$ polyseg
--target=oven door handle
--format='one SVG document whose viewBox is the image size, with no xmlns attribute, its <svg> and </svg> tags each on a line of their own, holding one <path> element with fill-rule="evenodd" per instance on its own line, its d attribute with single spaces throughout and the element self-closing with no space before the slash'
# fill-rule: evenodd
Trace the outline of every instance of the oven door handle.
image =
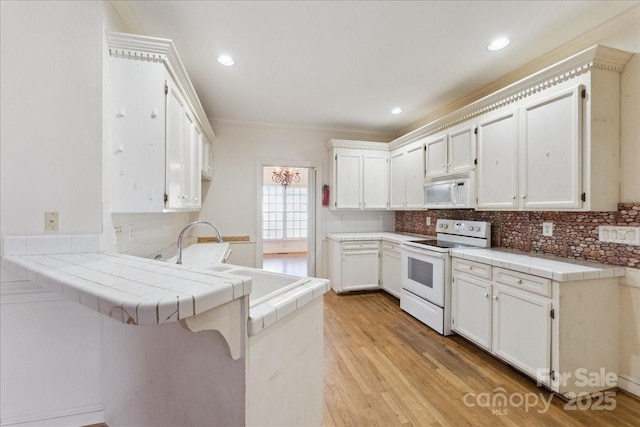
<svg viewBox="0 0 640 427">
<path fill-rule="evenodd" d="M 427 249 L 420 249 L 409 246 L 403 245 L 402 250 L 420 255 L 422 256 L 434 258 L 442 259 L 446 258 L 444 253 L 433 252 L 429 251 L 429 253 Z"/>
</svg>

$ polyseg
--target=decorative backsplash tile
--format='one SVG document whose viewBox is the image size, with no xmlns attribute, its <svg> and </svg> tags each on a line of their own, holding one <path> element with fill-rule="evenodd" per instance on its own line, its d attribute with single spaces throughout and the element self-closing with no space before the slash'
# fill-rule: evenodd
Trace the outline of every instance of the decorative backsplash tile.
<svg viewBox="0 0 640 427">
<path fill-rule="evenodd" d="M 492 246 L 553 255 L 576 259 L 640 268 L 640 246 L 627 245 L 598 241 L 598 225 L 609 225 L 640 226 L 640 203 L 620 203 L 616 212 L 557 212 L 553 211 L 533 212 L 476 211 L 469 209 L 417 211 L 396 211 L 395 216 L 395 231 L 432 235 L 436 235 L 436 218 L 488 221 L 492 224 Z M 553 237 L 542 236 L 542 222 L 552 222 L 554 226 Z M 431 217 L 431 225 L 426 225 L 426 217 Z"/>
</svg>

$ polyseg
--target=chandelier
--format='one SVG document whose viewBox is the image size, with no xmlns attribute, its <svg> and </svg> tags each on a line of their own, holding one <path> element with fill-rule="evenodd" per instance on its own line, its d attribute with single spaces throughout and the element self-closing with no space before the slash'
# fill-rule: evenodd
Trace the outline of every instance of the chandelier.
<svg viewBox="0 0 640 427">
<path fill-rule="evenodd" d="M 280 184 L 285 187 L 289 186 L 293 182 L 299 182 L 300 178 L 298 169 L 293 170 L 292 168 L 287 168 L 275 167 L 273 172 L 272 179 L 275 182 Z"/>
</svg>

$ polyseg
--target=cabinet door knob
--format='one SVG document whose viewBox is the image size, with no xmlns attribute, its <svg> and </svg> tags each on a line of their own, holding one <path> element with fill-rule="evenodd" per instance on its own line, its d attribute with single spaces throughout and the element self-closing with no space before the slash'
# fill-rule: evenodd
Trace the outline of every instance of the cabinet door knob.
<svg viewBox="0 0 640 427">
<path fill-rule="evenodd" d="M 468 265 L 467 268 L 468 270 L 472 270 L 474 268 L 472 266 Z"/>
<path fill-rule="evenodd" d="M 498 300 L 498 296 L 494 296 L 492 297 L 494 300 Z"/>
<path fill-rule="evenodd" d="M 525 199 L 526 197 L 526 193 L 525 195 L 521 195 L 520 197 L 521 199 Z"/>
<path fill-rule="evenodd" d="M 515 280 L 517 284 L 521 284 L 522 282 L 522 280 L 518 278 L 518 279 Z"/>
<path fill-rule="evenodd" d="M 483 293 L 484 298 L 485 297 L 488 297 L 489 296 L 488 293 Z"/>
<path fill-rule="evenodd" d="M 512 200 L 516 198 L 516 197 L 517 196 L 513 195 L 510 197 Z"/>
</svg>

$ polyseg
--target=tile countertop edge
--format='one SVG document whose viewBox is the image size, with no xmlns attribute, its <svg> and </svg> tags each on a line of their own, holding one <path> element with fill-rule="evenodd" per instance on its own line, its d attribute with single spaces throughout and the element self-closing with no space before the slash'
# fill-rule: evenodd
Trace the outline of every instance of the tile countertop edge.
<svg viewBox="0 0 640 427">
<path fill-rule="evenodd" d="M 375 241 L 373 240 L 385 241 L 395 243 L 401 243 L 404 241 L 429 237 L 430 238 L 435 238 L 435 236 L 428 236 L 416 234 L 389 232 L 356 232 L 352 233 L 331 233 L 326 235 L 326 239 L 337 241 L 364 241 L 368 240 Z"/>
<path fill-rule="evenodd" d="M 124 323 L 144 325 L 172 322 L 206 312 L 248 295 L 251 291 L 251 281 L 202 269 L 195 269 L 168 263 L 125 255 L 109 253 L 83 253 L 79 254 L 22 255 L 2 256 L 2 268 L 8 270 L 16 276 L 32 282 L 36 282 L 60 295 Z M 77 270 L 83 271 L 84 277 L 78 275 Z"/>
<path fill-rule="evenodd" d="M 492 249 L 482 248 L 466 248 L 464 249 L 453 249 L 451 253 L 452 257 L 464 259 L 542 277 L 561 282 L 604 278 L 623 277 L 627 274 L 624 267 L 548 256 L 541 256 L 508 249 L 496 248 Z"/>
</svg>

